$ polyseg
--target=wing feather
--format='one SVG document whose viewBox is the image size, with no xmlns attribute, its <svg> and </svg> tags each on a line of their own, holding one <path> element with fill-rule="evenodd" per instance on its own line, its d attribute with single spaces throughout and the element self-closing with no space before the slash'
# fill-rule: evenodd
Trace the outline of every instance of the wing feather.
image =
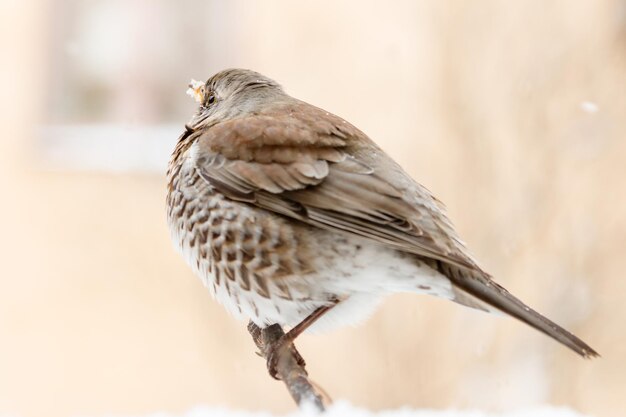
<svg viewBox="0 0 626 417">
<path fill-rule="evenodd" d="M 289 109 L 279 109 L 273 114 L 256 115 L 232 120 L 208 128 L 195 143 L 196 168 L 202 177 L 230 198 L 252 204 L 321 228 L 341 231 L 364 237 L 401 250 L 471 268 L 477 267 L 456 235 L 439 202 L 426 190 L 417 184 L 359 130 L 337 117 L 310 106 L 304 109 L 295 105 Z"/>
</svg>

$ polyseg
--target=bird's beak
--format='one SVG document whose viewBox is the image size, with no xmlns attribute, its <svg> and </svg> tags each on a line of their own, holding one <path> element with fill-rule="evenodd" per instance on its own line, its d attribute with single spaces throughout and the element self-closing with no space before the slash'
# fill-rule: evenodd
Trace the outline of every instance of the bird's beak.
<svg viewBox="0 0 626 417">
<path fill-rule="evenodd" d="M 204 99 L 205 91 L 205 85 L 203 82 L 192 79 L 188 86 L 186 94 L 192 97 L 198 103 L 203 103 Z M 186 125 L 186 129 L 193 130 L 197 129 L 208 116 L 207 112 L 205 108 L 201 106 Z"/>
<path fill-rule="evenodd" d="M 188 89 L 186 90 L 186 94 L 192 97 L 197 103 L 202 103 L 204 99 L 205 90 L 205 86 L 203 82 L 192 79 L 188 85 Z"/>
</svg>

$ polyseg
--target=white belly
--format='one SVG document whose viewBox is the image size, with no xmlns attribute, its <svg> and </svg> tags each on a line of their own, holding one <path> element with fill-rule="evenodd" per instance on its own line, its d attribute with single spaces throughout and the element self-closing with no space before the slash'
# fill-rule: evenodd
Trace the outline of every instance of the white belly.
<svg viewBox="0 0 626 417">
<path fill-rule="evenodd" d="M 333 298 L 341 301 L 311 327 L 312 331 L 327 330 L 346 325 L 358 324 L 370 316 L 383 298 L 391 293 L 406 292 L 429 294 L 448 299 L 453 299 L 451 284 L 447 278 L 425 264 L 421 264 L 413 257 L 369 242 L 359 238 L 352 238 L 320 231 L 319 236 L 318 255 L 313 264 L 316 272 L 302 276 L 283 278 L 282 282 L 289 287 L 294 299 L 286 299 L 276 295 L 281 291 L 273 291 L 270 283 L 270 297 L 266 298 L 253 291 L 245 290 L 222 278 L 219 285 L 215 285 L 215 277 L 205 260 L 198 262 L 196 252 L 187 245 L 181 245 L 180 249 L 188 263 L 218 301 L 235 317 L 244 320 L 251 320 L 261 327 L 276 323 L 292 328 L 319 307 L 330 304 Z"/>
</svg>

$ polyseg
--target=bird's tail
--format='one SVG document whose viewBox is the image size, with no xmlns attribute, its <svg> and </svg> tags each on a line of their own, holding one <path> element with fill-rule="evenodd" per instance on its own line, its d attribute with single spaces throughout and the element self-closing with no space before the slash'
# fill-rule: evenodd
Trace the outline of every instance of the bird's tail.
<svg viewBox="0 0 626 417">
<path fill-rule="evenodd" d="M 489 275 L 481 271 L 470 270 L 441 262 L 438 267 L 444 275 L 448 277 L 461 297 L 458 301 L 472 307 L 481 308 L 482 303 L 487 304 L 487 310 L 491 307 L 510 315 L 522 321 L 549 336 L 585 358 L 591 358 L 599 356 L 597 352 L 576 336 L 553 322 L 529 307 L 491 279 Z"/>
</svg>

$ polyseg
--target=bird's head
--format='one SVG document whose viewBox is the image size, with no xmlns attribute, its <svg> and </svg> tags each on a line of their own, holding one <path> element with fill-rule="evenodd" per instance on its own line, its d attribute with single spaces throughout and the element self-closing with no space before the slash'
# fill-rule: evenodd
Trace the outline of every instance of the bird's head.
<svg viewBox="0 0 626 417">
<path fill-rule="evenodd" d="M 251 70 L 241 69 L 228 69 L 215 74 L 204 83 L 192 80 L 187 91 L 200 105 L 197 111 L 187 125 L 188 129 L 195 130 L 211 126 L 218 123 L 258 112 L 281 97 L 287 97 L 278 83 L 271 79 Z"/>
</svg>

